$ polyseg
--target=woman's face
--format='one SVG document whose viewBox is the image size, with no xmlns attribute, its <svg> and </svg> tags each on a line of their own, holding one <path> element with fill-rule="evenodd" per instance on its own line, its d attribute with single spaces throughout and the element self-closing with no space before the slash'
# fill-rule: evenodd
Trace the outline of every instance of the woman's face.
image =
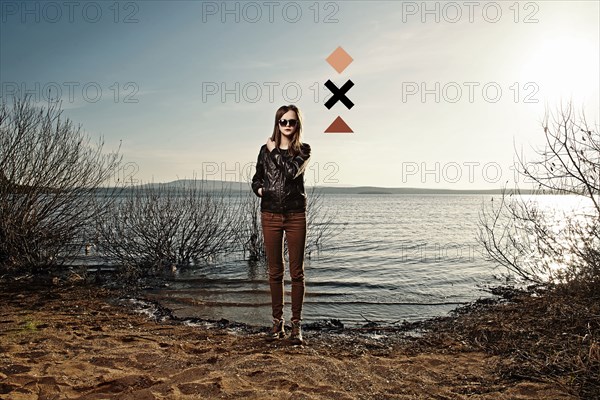
<svg viewBox="0 0 600 400">
<path fill-rule="evenodd" d="M 297 127 L 297 125 L 293 127 L 292 127 L 290 123 L 289 122 L 285 124 L 287 125 L 282 126 L 281 124 L 278 125 L 281 133 L 291 140 L 295 131 L 296 131 Z M 296 120 L 296 124 L 298 123 L 297 119 L 298 119 L 296 112 L 294 110 L 290 110 L 284 114 L 280 119 L 289 120 Z"/>
</svg>

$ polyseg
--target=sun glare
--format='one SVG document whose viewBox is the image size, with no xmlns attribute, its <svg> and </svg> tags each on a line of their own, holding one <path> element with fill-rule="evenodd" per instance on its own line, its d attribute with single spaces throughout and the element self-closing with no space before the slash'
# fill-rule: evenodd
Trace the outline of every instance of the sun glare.
<svg viewBox="0 0 600 400">
<path fill-rule="evenodd" d="M 598 47 L 589 40 L 567 35 L 547 36 L 530 49 L 529 57 L 525 59 L 521 69 L 521 78 L 537 84 L 541 95 L 547 99 L 567 98 L 582 99 L 593 95 L 598 92 Z"/>
</svg>

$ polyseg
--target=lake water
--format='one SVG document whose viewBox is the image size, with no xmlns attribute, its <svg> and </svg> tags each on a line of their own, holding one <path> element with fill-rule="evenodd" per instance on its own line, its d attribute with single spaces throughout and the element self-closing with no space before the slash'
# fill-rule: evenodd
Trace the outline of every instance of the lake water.
<svg viewBox="0 0 600 400">
<path fill-rule="evenodd" d="M 306 293 L 303 316 L 305 322 L 335 318 L 350 326 L 370 320 L 390 323 L 401 320 L 413 321 L 443 315 L 462 304 L 491 295 L 480 289 L 488 285 L 497 285 L 502 282 L 493 277 L 503 270 L 494 270 L 492 264 L 484 259 L 480 245 L 476 241 L 478 217 L 482 202 L 490 202 L 491 195 L 338 195 L 324 195 L 323 207 L 336 211 L 335 227 L 344 227 L 342 232 L 330 238 L 326 249 L 317 254 L 313 251 L 305 261 Z M 266 265 L 250 263 L 239 254 L 199 269 L 179 271 L 169 282 L 167 288 L 147 291 L 148 295 L 159 300 L 181 317 L 222 318 L 252 324 L 270 324 L 270 299 Z M 289 275 L 286 264 L 286 301 L 284 316 L 287 320 L 291 317 Z"/>
</svg>

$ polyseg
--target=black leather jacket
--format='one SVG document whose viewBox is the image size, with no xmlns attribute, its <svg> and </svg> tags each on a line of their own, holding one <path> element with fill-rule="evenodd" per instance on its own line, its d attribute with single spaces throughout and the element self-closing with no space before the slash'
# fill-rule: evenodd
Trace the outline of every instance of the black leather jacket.
<svg viewBox="0 0 600 400">
<path fill-rule="evenodd" d="M 288 150 L 283 150 L 276 147 L 270 153 L 265 143 L 260 149 L 256 166 L 256 172 L 252 179 L 252 189 L 257 196 L 261 197 L 261 211 L 267 211 L 277 213 L 299 212 L 306 211 L 306 195 L 304 187 L 304 172 L 311 154 L 310 144 L 303 143 L 301 148 L 302 152 L 293 158 L 288 154 Z M 258 188 L 262 188 L 262 197 L 258 192 Z"/>
</svg>

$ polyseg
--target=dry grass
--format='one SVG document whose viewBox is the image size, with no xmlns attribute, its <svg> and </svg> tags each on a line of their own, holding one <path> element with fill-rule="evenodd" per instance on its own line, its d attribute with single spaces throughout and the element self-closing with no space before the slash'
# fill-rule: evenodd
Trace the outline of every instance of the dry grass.
<svg viewBox="0 0 600 400">
<path fill-rule="evenodd" d="M 510 300 L 499 304 L 480 302 L 455 311 L 456 316 L 438 319 L 430 324 L 430 333 L 421 340 L 431 345 L 447 340 L 449 336 L 454 340 L 491 354 L 501 356 L 503 361 L 498 367 L 499 376 L 509 381 L 527 380 L 532 381 L 553 381 L 582 398 L 600 398 L 600 286 L 584 286 L 572 284 L 545 288 L 533 287 L 526 291 L 504 290 L 504 297 Z"/>
</svg>

